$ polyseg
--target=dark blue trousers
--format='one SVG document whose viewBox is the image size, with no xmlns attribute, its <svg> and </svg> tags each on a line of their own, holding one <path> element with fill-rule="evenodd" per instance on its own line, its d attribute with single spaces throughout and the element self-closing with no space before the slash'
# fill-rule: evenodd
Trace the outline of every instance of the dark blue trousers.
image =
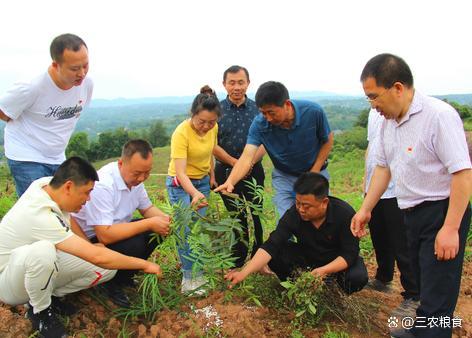
<svg viewBox="0 0 472 338">
<path fill-rule="evenodd" d="M 281 281 L 285 281 L 287 278 L 292 277 L 295 272 L 299 269 L 307 270 L 311 270 L 329 263 L 329 262 L 322 263 L 308 262 L 301 254 L 297 243 L 288 241 L 282 250 L 280 250 L 280 254 L 272 258 L 268 265 Z M 324 278 L 326 282 L 336 281 L 341 289 L 347 294 L 359 291 L 367 284 L 368 280 L 367 270 L 362 257 L 358 256 L 357 260 L 351 266 L 344 270 Z"/>
<path fill-rule="evenodd" d="M 415 326 L 411 331 L 416 337 L 433 338 L 452 337 L 452 320 L 459 293 L 466 241 L 471 219 L 470 203 L 463 216 L 459 231 L 459 252 L 453 260 L 440 261 L 435 257 L 434 247 L 436 236 L 443 225 L 449 204 L 449 199 L 432 202 L 425 202 L 413 208 L 405 209 L 405 222 L 409 247 L 412 259 L 412 265 L 417 274 L 417 281 L 420 291 L 420 305 L 417 311 L 417 317 Z M 451 328 L 428 327 L 428 321 L 434 318 L 447 317 L 451 319 Z"/>
</svg>

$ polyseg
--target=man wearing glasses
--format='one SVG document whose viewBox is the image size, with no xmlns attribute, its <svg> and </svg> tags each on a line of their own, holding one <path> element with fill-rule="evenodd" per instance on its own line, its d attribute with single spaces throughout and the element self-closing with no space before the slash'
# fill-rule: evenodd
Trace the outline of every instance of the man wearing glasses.
<svg viewBox="0 0 472 338">
<path fill-rule="evenodd" d="M 380 129 L 378 150 L 375 155 L 377 164 L 365 199 L 360 209 L 352 219 L 351 228 L 354 235 L 359 237 L 365 235 L 365 224 L 369 222 L 372 210 L 386 189 L 391 178 L 396 182 L 395 191 L 400 209 L 404 210 L 404 219 L 407 231 L 407 238 L 413 266 L 420 291 L 420 302 L 414 327 L 410 330 L 398 329 L 391 332 L 391 337 L 451 337 L 451 327 L 429 327 L 419 324 L 427 322 L 432 318 L 452 318 L 459 292 L 466 239 L 471 219 L 470 199 L 472 188 L 471 165 L 463 125 L 457 112 L 446 103 L 415 91 L 412 73 L 404 60 L 392 54 L 380 54 L 368 61 L 361 75 L 363 89 L 373 108 L 386 118 Z"/>
</svg>

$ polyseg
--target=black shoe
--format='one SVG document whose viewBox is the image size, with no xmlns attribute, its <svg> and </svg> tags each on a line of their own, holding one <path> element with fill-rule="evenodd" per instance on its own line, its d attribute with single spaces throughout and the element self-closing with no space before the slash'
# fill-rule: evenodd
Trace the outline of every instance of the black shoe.
<svg viewBox="0 0 472 338">
<path fill-rule="evenodd" d="M 48 338 L 65 338 L 68 336 L 64 326 L 60 320 L 56 315 L 53 310 L 51 306 L 35 314 L 33 312 L 33 308 L 30 304 L 27 314 L 27 318 L 31 321 L 33 329 L 34 330 L 39 332 L 39 337 Z"/>
<path fill-rule="evenodd" d="M 128 297 L 124 291 L 123 290 L 122 286 L 112 282 L 110 282 L 103 284 L 99 285 L 99 289 L 105 293 L 110 299 L 114 304 L 124 308 L 130 308 L 131 305 Z"/>
<path fill-rule="evenodd" d="M 73 305 L 69 303 L 63 301 L 58 297 L 52 296 L 51 299 L 51 303 L 52 311 L 57 314 L 61 316 L 70 316 L 76 313 L 77 312 L 77 308 Z"/>
<path fill-rule="evenodd" d="M 391 331 L 390 332 L 390 337 L 393 338 L 415 338 L 415 337 L 410 331 L 403 328 L 397 328 Z"/>
<path fill-rule="evenodd" d="M 392 284 L 391 282 L 385 282 L 385 283 L 377 279 L 370 279 L 365 287 L 365 289 L 375 290 L 376 291 L 384 293 L 390 293 L 393 291 Z"/>
</svg>

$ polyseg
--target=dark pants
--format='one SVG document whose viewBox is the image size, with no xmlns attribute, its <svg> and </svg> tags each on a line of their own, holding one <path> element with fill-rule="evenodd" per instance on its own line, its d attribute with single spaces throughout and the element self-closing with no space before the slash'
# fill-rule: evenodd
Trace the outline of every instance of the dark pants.
<svg viewBox="0 0 472 338">
<path fill-rule="evenodd" d="M 415 274 L 412 267 L 411 260 L 408 249 L 406 230 L 403 218 L 403 211 L 399 209 L 396 198 L 391 198 L 380 200 L 372 211 L 372 216 L 369 225 L 371 237 L 376 256 L 376 260 L 378 266 L 375 278 L 384 283 L 392 281 L 394 273 L 395 260 L 400 272 L 400 280 L 405 292 L 401 292 L 405 299 L 411 298 L 419 300 L 419 292 Z"/>
<path fill-rule="evenodd" d="M 449 204 L 449 199 L 440 201 L 425 202 L 414 208 L 405 211 L 405 224 L 407 228 L 408 242 L 411 252 L 413 267 L 417 272 L 417 280 L 420 290 L 420 305 L 417 311 L 416 327 L 411 330 L 416 337 L 452 337 L 452 328 L 421 328 L 417 326 L 427 326 L 428 318 L 450 317 L 452 326 L 453 315 L 459 293 L 465 247 L 471 218 L 470 203 L 463 216 L 459 230 L 459 252 L 453 260 L 439 261 L 435 255 L 434 244 L 438 232 L 443 225 Z"/>
<path fill-rule="evenodd" d="M 244 265 L 248 253 L 249 235 L 248 223 L 246 210 L 244 210 L 237 215 L 240 222 L 242 230 L 242 234 L 236 230 L 235 234 L 236 238 L 236 243 L 233 248 L 233 255 L 236 259 L 235 264 L 236 267 L 240 267 Z M 233 192 L 249 201 L 262 207 L 263 201 L 261 200 L 255 200 L 251 189 L 246 185 L 245 180 L 251 181 L 254 177 L 258 185 L 264 186 L 265 174 L 261 162 L 257 162 L 254 166 L 249 176 L 237 184 Z M 255 215 L 253 209 L 251 209 L 251 213 L 254 224 L 254 241 L 251 258 L 263 242 L 263 228 L 259 216 Z M 217 161 L 215 168 L 215 177 L 218 184 L 223 184 L 226 180 L 232 168 Z M 236 206 L 232 203 L 233 199 L 225 195 L 221 194 L 224 203 L 228 211 L 237 211 Z"/>
<path fill-rule="evenodd" d="M 159 237 L 155 240 L 150 241 L 154 233 L 149 231 L 118 242 L 106 245 L 106 247 L 122 254 L 147 260 L 155 249 L 157 245 L 161 242 L 161 238 Z M 112 282 L 121 286 L 125 286 L 132 285 L 132 278 L 139 270 L 118 270 Z M 98 239 L 95 237 L 91 239 L 91 243 L 97 243 Z"/>
<path fill-rule="evenodd" d="M 282 281 L 283 281 L 292 276 L 297 269 L 312 270 L 326 264 L 314 264 L 306 261 L 305 257 L 300 254 L 300 250 L 297 243 L 291 242 L 287 242 L 286 246 L 280 250 L 280 254 L 273 257 L 269 263 L 270 268 L 278 277 Z M 358 257 L 354 264 L 344 270 L 327 277 L 328 280 L 335 279 L 342 290 L 347 294 L 359 291 L 368 283 L 368 274 L 362 257 L 358 256 Z"/>
</svg>

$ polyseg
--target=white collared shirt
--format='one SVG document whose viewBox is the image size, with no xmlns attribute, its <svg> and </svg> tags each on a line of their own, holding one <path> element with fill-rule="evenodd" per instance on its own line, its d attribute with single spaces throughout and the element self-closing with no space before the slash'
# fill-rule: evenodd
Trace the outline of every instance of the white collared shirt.
<svg viewBox="0 0 472 338">
<path fill-rule="evenodd" d="M 117 162 L 112 162 L 98 170 L 99 180 L 92 191 L 90 200 L 83 206 L 79 213 L 73 215 L 89 239 L 95 236 L 94 226 L 99 225 L 109 225 L 130 222 L 134 211 L 138 209 L 143 210 L 149 208 L 152 204 L 146 191 L 143 183 L 129 189 L 125 183 L 120 173 Z"/>
<path fill-rule="evenodd" d="M 457 112 L 448 104 L 438 99 L 415 92 L 414 97 L 408 111 L 399 123 L 394 120 L 386 120 L 382 122 L 379 138 L 379 147 L 376 153 L 376 163 L 381 166 L 390 168 L 395 185 L 395 191 L 398 201 L 399 207 L 403 209 L 415 206 L 425 201 L 434 201 L 449 198 L 452 173 L 471 168 L 471 163 L 462 122 Z"/>
</svg>

